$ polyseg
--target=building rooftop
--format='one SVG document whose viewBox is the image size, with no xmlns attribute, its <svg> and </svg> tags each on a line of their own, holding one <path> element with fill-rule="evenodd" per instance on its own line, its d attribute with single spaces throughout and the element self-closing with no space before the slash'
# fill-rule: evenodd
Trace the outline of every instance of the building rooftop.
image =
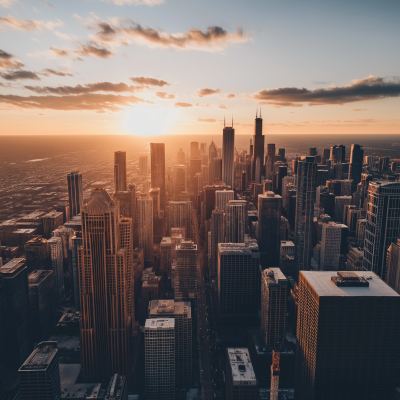
<svg viewBox="0 0 400 400">
<path fill-rule="evenodd" d="M 189 302 L 170 300 L 153 300 L 149 302 L 149 315 L 155 315 L 159 316 L 161 314 L 184 314 L 184 308 L 187 307 L 188 314 L 188 318 L 191 318 L 191 303 Z"/>
<path fill-rule="evenodd" d="M 170 246 L 172 242 L 171 241 L 171 237 L 163 237 L 160 244 L 162 246 Z"/>
<path fill-rule="evenodd" d="M 25 258 L 14 258 L 0 268 L 0 272 L 3 274 L 12 274 L 18 270 L 21 266 L 25 266 Z"/>
<path fill-rule="evenodd" d="M 219 243 L 218 246 L 218 250 L 221 255 L 224 254 L 244 254 L 246 253 L 251 254 L 258 251 L 258 246 L 257 242 L 250 242 L 246 243 Z"/>
<path fill-rule="evenodd" d="M 57 218 L 64 215 L 63 214 L 62 212 L 52 211 L 48 213 L 42 216 L 44 217 L 41 218 L 53 218 L 51 219 Z"/>
<path fill-rule="evenodd" d="M 170 329 L 175 327 L 175 319 L 173 318 L 162 318 L 157 319 L 147 319 L 145 323 L 145 329 Z"/>
<path fill-rule="evenodd" d="M 37 210 L 29 214 L 22 217 L 21 218 L 20 220 L 22 221 L 26 220 L 24 221 L 35 219 L 33 220 L 41 219 L 46 213 L 45 211 Z"/>
<path fill-rule="evenodd" d="M 228 348 L 227 353 L 232 373 L 233 385 L 239 385 L 245 382 L 251 385 L 256 385 L 257 383 L 255 373 L 251 361 L 248 349 L 246 348 Z"/>
<path fill-rule="evenodd" d="M 35 236 L 26 243 L 26 246 L 30 246 L 28 247 L 35 246 L 41 246 L 46 245 L 47 241 L 46 239 L 39 235 L 37 236 Z"/>
<path fill-rule="evenodd" d="M 375 274 L 370 271 L 347 271 L 337 273 L 334 271 L 300 271 L 300 272 L 313 288 L 318 296 L 338 296 L 361 297 L 368 296 L 385 297 L 400 296 Z M 369 286 L 338 286 L 332 281 L 332 277 L 337 277 L 341 274 L 348 279 L 354 279 L 354 276 L 363 278 L 368 282 Z M 347 277 L 348 272 L 350 272 L 355 275 Z"/>
<path fill-rule="evenodd" d="M 266 199 L 268 198 L 277 199 L 282 199 L 282 197 L 280 195 L 276 194 L 272 191 L 269 191 L 264 194 L 260 194 L 259 193 L 258 198 Z"/>
<path fill-rule="evenodd" d="M 19 371 L 32 370 L 45 370 L 49 365 L 54 358 L 57 352 L 57 342 L 41 342 L 19 369 Z"/>
<path fill-rule="evenodd" d="M 13 234 L 28 234 L 32 233 L 36 231 L 37 230 L 33 228 L 29 229 L 31 228 L 20 228 L 22 229 L 18 229 L 14 231 L 13 230 Z"/>
<path fill-rule="evenodd" d="M 53 273 L 51 270 L 34 270 L 29 274 L 28 279 L 29 285 L 39 284 L 41 282 L 48 276 Z"/>
<path fill-rule="evenodd" d="M 262 275 L 264 279 L 266 279 L 268 283 L 275 284 L 280 284 L 284 283 L 288 284 L 288 281 L 286 277 L 279 268 L 270 268 L 262 271 Z"/>
<path fill-rule="evenodd" d="M 50 244 L 57 243 L 62 241 L 61 237 L 56 237 L 54 236 L 52 237 L 46 241 Z"/>
<path fill-rule="evenodd" d="M 281 247 L 293 247 L 295 246 L 293 242 L 291 241 L 281 241 Z"/>
</svg>

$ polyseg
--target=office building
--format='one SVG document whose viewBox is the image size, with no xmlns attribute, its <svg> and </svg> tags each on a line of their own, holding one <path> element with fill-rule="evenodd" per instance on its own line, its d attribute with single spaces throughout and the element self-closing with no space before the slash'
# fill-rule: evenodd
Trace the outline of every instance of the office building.
<svg viewBox="0 0 400 400">
<path fill-rule="evenodd" d="M 326 163 L 330 158 L 330 149 L 323 149 L 322 157 L 321 162 L 322 165 L 326 165 Z"/>
<path fill-rule="evenodd" d="M 41 342 L 19 369 L 19 374 L 21 390 L 21 400 L 61 400 L 60 374 L 59 369 L 59 358 L 57 346 L 57 342 Z"/>
<path fill-rule="evenodd" d="M 188 191 L 187 182 L 187 166 L 185 165 L 176 165 L 178 166 L 174 166 L 173 173 L 173 189 L 174 197 L 177 201 L 181 192 L 186 192 Z"/>
<path fill-rule="evenodd" d="M 295 386 L 296 400 L 318 400 L 391 399 L 397 382 L 396 368 L 398 361 L 400 321 L 400 296 L 371 271 L 368 276 L 362 271 L 333 272 L 329 271 L 301 271 L 299 275 L 298 293 L 297 342 L 296 357 Z"/>
<path fill-rule="evenodd" d="M 170 232 L 171 228 L 185 228 L 185 233 L 187 238 L 192 238 L 192 219 L 193 203 L 190 201 L 170 201 L 168 208 L 168 229 Z"/>
<path fill-rule="evenodd" d="M 123 191 L 127 191 L 127 183 L 126 160 L 126 152 L 122 151 L 115 151 L 114 154 L 114 184 L 115 192 Z"/>
<path fill-rule="evenodd" d="M 295 247 L 293 241 L 281 241 L 280 254 L 280 262 L 279 266 L 281 270 L 284 275 L 292 277 L 296 276 L 295 251 Z"/>
<path fill-rule="evenodd" d="M 363 252 L 361 249 L 357 248 L 352 248 L 349 252 L 347 256 L 347 260 L 346 269 L 349 271 L 362 271 L 363 269 Z"/>
<path fill-rule="evenodd" d="M 37 269 L 42 270 L 51 268 L 50 250 L 49 246 L 48 241 L 41 236 L 35 236 L 25 244 L 26 264 L 27 264 L 28 272 L 30 272 Z"/>
<path fill-rule="evenodd" d="M 176 301 L 187 300 L 190 298 L 194 298 L 197 291 L 197 260 L 198 262 L 197 246 L 191 241 L 181 241 L 181 243 L 177 245 L 175 251 L 176 263 L 174 293 Z"/>
<path fill-rule="evenodd" d="M 200 156 L 199 143 L 197 142 L 191 142 L 190 145 L 190 157 L 191 159 L 195 158 L 199 158 Z"/>
<path fill-rule="evenodd" d="M 400 235 L 400 183 L 388 181 L 370 181 L 368 190 L 367 219 L 365 230 L 364 255 L 364 269 L 375 272 L 383 279 L 385 279 L 386 254 L 387 250 L 392 243 L 396 243 Z"/>
<path fill-rule="evenodd" d="M 150 143 L 151 157 L 151 187 L 156 187 L 160 188 L 160 195 L 161 209 L 165 211 L 166 203 L 166 193 L 165 178 L 166 174 L 165 167 L 165 143 Z"/>
<path fill-rule="evenodd" d="M 184 164 L 185 162 L 186 156 L 185 158 L 185 153 L 182 148 L 180 148 L 177 153 L 177 160 L 179 164 Z"/>
<path fill-rule="evenodd" d="M 148 156 L 146 155 L 143 155 L 139 156 L 139 172 L 141 175 L 145 175 L 148 174 Z"/>
<path fill-rule="evenodd" d="M 133 220 L 133 224 L 135 223 L 136 213 L 136 187 L 133 185 L 129 185 L 127 191 L 121 191 L 113 193 L 113 199 L 119 202 L 120 212 L 122 216 L 130 218 Z"/>
<path fill-rule="evenodd" d="M 298 161 L 297 181 L 297 185 L 295 221 L 295 244 L 296 250 L 295 254 L 296 266 L 298 270 L 309 270 L 311 266 L 312 244 L 313 221 L 314 211 L 314 205 L 316 188 L 315 184 L 317 165 L 314 157 L 306 157 L 305 160 Z"/>
<path fill-rule="evenodd" d="M 53 271 L 43 270 L 34 270 L 28 275 L 29 294 L 30 312 L 31 316 L 32 338 L 34 342 L 39 342 L 48 338 L 51 332 L 55 309 L 54 306 L 54 275 Z"/>
<path fill-rule="evenodd" d="M 61 212 L 53 211 L 51 212 L 46 214 L 42 216 L 43 230 L 43 235 L 45 239 L 49 239 L 52 235 L 52 232 L 57 228 L 63 224 L 63 213 Z"/>
<path fill-rule="evenodd" d="M 129 237 L 121 237 L 121 234 L 129 235 L 131 231 L 129 224 L 131 220 L 120 219 L 119 203 L 112 200 L 105 189 L 93 189 L 90 200 L 82 207 L 82 237 L 83 241 L 79 256 L 79 273 L 81 318 L 80 322 L 81 340 L 81 358 L 83 379 L 89 382 L 102 382 L 109 379 L 110 375 L 117 373 L 127 375 L 130 370 L 130 339 L 132 322 L 129 314 L 128 293 L 129 287 L 127 265 L 129 254 L 128 249 L 122 247 L 122 243 L 130 241 Z"/>
<path fill-rule="evenodd" d="M 214 209 L 215 211 L 215 204 L 216 198 L 215 193 L 218 189 L 218 191 L 224 190 L 228 190 L 232 189 L 229 186 L 225 185 L 220 185 L 214 184 L 216 185 L 212 185 L 206 186 L 204 188 L 204 196 L 205 216 L 205 220 L 209 220 L 211 218 L 211 214 Z"/>
<path fill-rule="evenodd" d="M 63 223 L 67 222 L 69 220 L 70 216 L 70 211 L 69 204 L 68 200 L 60 200 L 56 207 L 56 211 L 58 212 L 62 212 L 63 214 Z"/>
<path fill-rule="evenodd" d="M 244 348 L 227 348 L 226 382 L 226 398 L 234 400 L 258 400 L 259 397 L 256 378 L 248 349 Z"/>
<path fill-rule="evenodd" d="M 339 262 L 341 253 L 342 235 L 343 228 L 346 228 L 346 226 L 342 224 L 337 223 L 330 221 L 330 222 L 322 224 L 321 252 L 320 253 L 320 264 L 319 266 L 321 271 L 335 271 L 339 270 Z"/>
<path fill-rule="evenodd" d="M 79 214 L 84 201 L 83 195 L 83 191 L 82 174 L 77 171 L 74 171 L 67 174 L 68 188 L 68 195 L 70 214 L 70 218 L 71 218 Z"/>
<path fill-rule="evenodd" d="M 108 387 L 105 394 L 104 400 L 128 400 L 128 386 L 127 382 L 126 377 L 118 374 L 114 374 L 112 377 Z"/>
<path fill-rule="evenodd" d="M 364 155 L 364 151 L 360 145 L 356 144 L 352 144 L 351 147 L 350 158 L 349 175 L 349 179 L 353 180 L 353 183 L 354 187 L 357 187 L 357 183 L 361 182 L 361 176 L 362 172 Z"/>
<path fill-rule="evenodd" d="M 212 141 L 208 149 L 209 163 L 209 185 L 213 185 L 215 181 L 214 160 L 214 159 L 218 159 L 218 149 L 214 142 Z"/>
<path fill-rule="evenodd" d="M 32 350 L 30 323 L 30 308 L 29 299 L 28 272 L 24 258 L 14 258 L 0 268 L 0 274 L 3 279 L 3 284 L 5 307 L 5 325 L 1 327 L 5 330 L 4 344 L 5 358 L 0 362 L 4 366 L 3 376 L 6 391 L 11 391 L 18 385 L 18 369 L 28 356 Z"/>
<path fill-rule="evenodd" d="M 153 247 L 154 242 L 153 235 L 153 201 L 148 194 L 137 199 L 138 221 L 139 247 L 143 249 L 145 262 L 151 264 L 154 262 Z"/>
<path fill-rule="evenodd" d="M 282 203 L 282 197 L 269 190 L 265 195 L 258 195 L 258 237 L 259 249 L 261 256 L 261 264 L 263 268 L 276 268 L 279 264 L 280 242 L 280 227 Z"/>
<path fill-rule="evenodd" d="M 76 311 L 80 311 L 80 305 L 79 286 L 80 288 L 79 281 L 79 249 L 82 244 L 82 232 L 77 231 L 71 239 L 70 256 L 70 263 L 72 274 L 72 290 L 74 299 L 74 303 Z"/>
<path fill-rule="evenodd" d="M 279 268 L 269 268 L 261 271 L 261 335 L 264 340 L 266 348 L 269 350 L 281 351 L 285 343 L 286 331 L 286 304 L 289 288 L 288 289 L 289 282 Z"/>
<path fill-rule="evenodd" d="M 225 208 L 228 203 L 230 200 L 234 200 L 234 192 L 233 190 L 229 190 L 223 189 L 225 190 L 216 190 L 215 193 L 215 210 L 221 210 L 225 212 Z"/>
<path fill-rule="evenodd" d="M 229 186 L 233 189 L 234 187 L 234 159 L 235 137 L 235 132 L 232 125 L 232 127 L 224 127 L 223 132 L 222 160 L 222 182 Z"/>
<path fill-rule="evenodd" d="M 346 205 L 351 205 L 352 200 L 352 196 L 336 196 L 335 199 L 334 220 L 335 222 L 342 223 L 344 222 L 344 210 Z"/>
<path fill-rule="evenodd" d="M 225 242 L 230 243 L 243 243 L 247 222 L 246 216 L 246 212 L 247 200 L 230 200 L 225 208 L 225 222 L 224 220 L 225 228 Z"/>
<path fill-rule="evenodd" d="M 169 274 L 171 273 L 172 255 L 172 244 L 171 237 L 163 237 L 160 244 L 160 272 L 164 274 Z"/>
<path fill-rule="evenodd" d="M 176 389 L 187 389 L 192 387 L 192 323 L 191 302 L 182 302 L 171 300 L 154 300 L 149 302 L 149 318 L 171 318 L 175 319 L 175 381 Z"/>
<path fill-rule="evenodd" d="M 209 273 L 211 277 L 216 277 L 218 273 L 218 243 L 225 243 L 224 234 L 224 212 L 221 210 L 213 210 L 212 212 L 210 226 L 210 231 L 208 248 L 209 252 Z"/>
<path fill-rule="evenodd" d="M 51 268 L 54 274 L 53 276 L 54 280 L 54 300 L 57 307 L 65 297 L 64 278 L 63 262 L 62 241 L 60 237 L 51 237 L 48 241 L 50 252 L 51 264 Z"/>
<path fill-rule="evenodd" d="M 146 399 L 151 400 L 175 400 L 175 318 L 158 318 L 156 319 L 147 319 L 145 325 L 144 333 L 145 341 L 145 373 Z"/>
<path fill-rule="evenodd" d="M 317 148 L 315 147 L 310 147 L 308 153 L 309 156 L 316 156 L 317 154 Z"/>
<path fill-rule="evenodd" d="M 60 226 L 59 227 L 52 231 L 52 236 L 56 237 L 60 237 L 62 242 L 63 257 L 64 261 L 64 265 L 68 264 L 70 246 L 72 237 L 76 234 L 75 233 L 73 229 L 68 227 Z"/>
<path fill-rule="evenodd" d="M 400 293 L 400 239 L 397 239 L 397 243 L 392 243 L 389 248 L 387 252 L 387 264 L 386 283 L 393 289 L 398 293 Z"/>
<path fill-rule="evenodd" d="M 265 138 L 263 135 L 263 121 L 261 117 L 261 111 L 259 117 L 257 112 L 256 114 L 255 127 L 253 138 L 253 152 L 251 160 L 251 165 L 252 171 L 251 180 L 260 183 L 261 171 L 264 171 L 264 146 L 265 148 L 264 142 Z M 259 157 L 259 166 L 257 171 L 256 165 L 256 161 Z M 256 171 L 259 175 L 259 180 L 256 180 Z"/>
<path fill-rule="evenodd" d="M 258 324 L 258 315 L 260 304 L 260 255 L 257 244 L 251 242 L 247 243 L 218 243 L 218 294 L 219 324 L 220 328 L 235 328 L 256 327 Z"/>
<path fill-rule="evenodd" d="M 5 388 L 6 384 L 5 377 L 5 372 L 6 352 L 6 307 L 5 294 L 4 279 L 0 270 L 0 361 L 0 378 L 0 399 L 3 399 L 5 396 Z"/>
</svg>

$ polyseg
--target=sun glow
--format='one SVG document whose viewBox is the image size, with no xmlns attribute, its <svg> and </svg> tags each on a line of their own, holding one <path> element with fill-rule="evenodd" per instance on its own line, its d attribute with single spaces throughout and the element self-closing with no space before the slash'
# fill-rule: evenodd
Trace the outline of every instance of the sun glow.
<svg viewBox="0 0 400 400">
<path fill-rule="evenodd" d="M 176 108 L 162 108 L 140 107 L 136 107 L 126 111 L 123 126 L 127 133 L 131 135 L 148 136 L 168 134 L 178 121 L 180 117 L 180 110 Z"/>
</svg>

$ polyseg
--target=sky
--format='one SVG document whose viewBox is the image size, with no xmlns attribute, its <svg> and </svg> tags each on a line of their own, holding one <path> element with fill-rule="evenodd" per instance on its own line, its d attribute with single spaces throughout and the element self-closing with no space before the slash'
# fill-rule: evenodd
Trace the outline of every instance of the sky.
<svg viewBox="0 0 400 400">
<path fill-rule="evenodd" d="M 400 2 L 396 0 L 301 0 L 0 0 L 0 135 L 99 135 L 220 134 L 225 119 L 230 126 L 232 118 L 236 134 L 253 134 L 256 112 L 263 113 L 264 133 L 283 134 L 400 134 Z"/>
</svg>

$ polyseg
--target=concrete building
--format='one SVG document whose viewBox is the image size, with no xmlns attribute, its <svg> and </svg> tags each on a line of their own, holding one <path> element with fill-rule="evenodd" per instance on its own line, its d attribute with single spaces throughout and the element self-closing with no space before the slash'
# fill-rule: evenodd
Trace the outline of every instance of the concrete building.
<svg viewBox="0 0 400 400">
<path fill-rule="evenodd" d="M 173 191 L 175 200 L 179 200 L 179 196 L 181 192 L 187 192 L 188 190 L 188 184 L 187 186 L 188 177 L 187 166 L 185 165 L 177 165 L 173 167 Z"/>
<path fill-rule="evenodd" d="M 171 258 L 172 252 L 172 244 L 171 237 L 165 237 L 161 239 L 160 248 L 160 272 L 166 274 L 170 274 L 171 272 L 172 256 Z"/>
<path fill-rule="evenodd" d="M 267 350 L 281 351 L 284 347 L 286 334 L 286 305 L 289 288 L 289 282 L 279 268 L 270 268 L 261 271 L 261 334 L 264 340 Z"/>
<path fill-rule="evenodd" d="M 48 241 L 50 251 L 51 263 L 51 268 L 54 274 L 53 276 L 54 280 L 54 300 L 56 305 L 59 305 L 65 296 L 64 277 L 63 260 L 62 243 L 62 239 L 59 237 L 51 237 Z"/>
<path fill-rule="evenodd" d="M 42 217 L 43 229 L 43 235 L 45 239 L 50 239 L 54 230 L 63 224 L 63 218 L 64 220 L 63 213 L 61 212 L 53 211 L 51 212 L 46 214 Z"/>
<path fill-rule="evenodd" d="M 397 382 L 396 366 L 398 360 L 397 355 L 400 348 L 399 334 L 400 330 L 400 296 L 371 271 L 368 275 L 362 271 L 333 272 L 329 271 L 300 271 L 298 289 L 297 345 L 296 354 L 295 386 L 296 400 L 318 400 L 391 399 Z M 380 366 L 375 369 L 370 366 Z"/>
<path fill-rule="evenodd" d="M 51 267 L 50 249 L 49 246 L 48 241 L 41 236 L 35 236 L 25 244 L 26 264 L 27 264 L 28 272 L 38 269 L 39 270 L 50 269 Z"/>
<path fill-rule="evenodd" d="M 165 179 L 166 175 L 165 166 L 165 143 L 150 143 L 151 157 L 151 187 L 156 187 L 160 188 L 161 208 L 163 210 L 165 210 L 166 204 L 166 192 Z"/>
<path fill-rule="evenodd" d="M 192 241 L 183 241 L 177 245 L 175 250 L 176 258 L 175 285 L 174 290 L 175 300 L 181 301 L 182 300 L 187 300 L 190 298 L 194 298 L 197 291 L 197 264 L 198 260 L 197 247 Z"/>
<path fill-rule="evenodd" d="M 127 185 L 126 162 L 126 152 L 122 151 L 118 151 L 114 152 L 114 184 L 115 192 L 124 191 L 128 190 L 127 189 Z"/>
<path fill-rule="evenodd" d="M 370 181 L 368 190 L 367 219 L 365 232 L 364 253 L 364 269 L 374 272 L 384 279 L 385 279 L 386 254 L 387 250 L 392 243 L 396 243 L 400 235 L 400 182 L 382 181 Z"/>
<path fill-rule="evenodd" d="M 130 218 L 133 220 L 133 224 L 135 224 L 136 214 L 136 189 L 135 185 L 129 185 L 128 190 L 124 191 L 114 192 L 113 195 L 113 199 L 119 202 L 120 206 L 120 211 L 122 216 Z"/>
<path fill-rule="evenodd" d="M 52 236 L 56 237 L 60 237 L 62 240 L 62 244 L 63 254 L 64 264 L 68 264 L 70 246 L 72 237 L 75 235 L 75 231 L 71 228 L 66 227 L 62 226 L 58 227 L 52 231 Z"/>
<path fill-rule="evenodd" d="M 171 228 L 185 228 L 185 234 L 187 238 L 192 238 L 192 217 L 193 203 L 190 201 L 170 201 L 168 208 L 168 229 L 170 232 Z"/>
<path fill-rule="evenodd" d="M 69 256 L 70 258 L 70 263 L 72 274 L 72 288 L 74 300 L 74 303 L 76 311 L 80 311 L 79 282 L 79 249 L 82 244 L 82 232 L 78 231 L 71 239 L 70 252 Z"/>
<path fill-rule="evenodd" d="M 231 187 L 232 189 L 234 186 L 234 159 L 235 137 L 235 130 L 231 127 L 224 127 L 223 132 L 222 158 L 222 182 Z"/>
<path fill-rule="evenodd" d="M 225 233 L 225 242 L 230 243 L 243 243 L 247 223 L 246 214 L 247 200 L 232 200 L 228 202 L 225 208 L 225 219 L 224 223 L 225 227 L 224 229 Z"/>
<path fill-rule="evenodd" d="M 259 400 L 258 393 L 257 382 L 255 374 L 248 349 L 246 348 L 228 348 L 227 351 L 226 380 L 226 398 L 234 400 Z"/>
<path fill-rule="evenodd" d="M 344 209 L 346 205 L 351 205 L 352 200 L 352 196 L 336 196 L 335 199 L 334 220 L 335 222 L 342 223 L 344 222 Z"/>
<path fill-rule="evenodd" d="M 354 187 L 357 187 L 357 183 L 361 182 L 361 176 L 362 172 L 364 155 L 364 151 L 360 145 L 356 144 L 352 144 L 351 147 L 350 158 L 349 175 L 349 179 L 353 180 L 353 183 Z"/>
<path fill-rule="evenodd" d="M 339 270 L 339 262 L 341 253 L 342 237 L 342 231 L 345 225 L 337 223 L 331 221 L 331 222 L 322 224 L 321 252 L 320 253 L 320 264 L 319 266 L 321 271 L 335 271 Z"/>
<path fill-rule="evenodd" d="M 146 320 L 144 332 L 145 340 L 145 359 L 146 399 L 151 400 L 175 400 L 175 319 L 171 318 L 150 319 Z"/>
<path fill-rule="evenodd" d="M 145 175 L 148 174 L 148 156 L 146 155 L 143 155 L 139 156 L 139 172 L 141 175 Z"/>
<path fill-rule="evenodd" d="M 59 369 L 59 358 L 57 346 L 57 342 L 41 342 L 19 369 L 19 374 L 21 390 L 21 400 L 61 400 L 60 374 Z"/>
<path fill-rule="evenodd" d="M 191 302 L 180 302 L 172 300 L 154 300 L 149 302 L 149 318 L 171 318 L 175 319 L 175 381 L 176 389 L 187 389 L 192 387 L 192 323 Z"/>
<path fill-rule="evenodd" d="M 251 242 L 249 243 L 218 243 L 218 292 L 219 324 L 220 328 L 235 328 L 256 327 L 258 324 L 258 315 L 260 304 L 260 254 L 256 243 Z"/>
<path fill-rule="evenodd" d="M 347 257 L 347 270 L 350 271 L 363 271 L 363 259 L 364 255 L 362 250 L 358 248 L 352 248 L 348 254 Z"/>
<path fill-rule="evenodd" d="M 226 205 L 230 202 L 228 201 L 234 200 L 234 191 L 232 190 L 228 190 L 224 189 L 226 190 L 216 190 L 215 193 L 215 210 L 221 210 L 225 212 L 226 212 Z"/>
<path fill-rule="evenodd" d="M 400 294 L 400 239 L 397 239 L 397 243 L 392 243 L 389 248 L 387 252 L 387 262 L 386 260 L 387 265 L 386 282 L 390 287 Z"/>
<path fill-rule="evenodd" d="M 30 313 L 31 315 L 32 329 L 31 334 L 34 342 L 40 342 L 47 339 L 50 335 L 54 317 L 55 306 L 54 308 L 54 275 L 53 271 L 43 270 L 33 270 L 28 277 Z"/>
<path fill-rule="evenodd" d="M 68 188 L 68 194 L 70 214 L 70 218 L 71 218 L 79 214 L 84 202 L 83 191 L 82 174 L 77 171 L 74 171 L 67 174 Z"/>
<path fill-rule="evenodd" d="M 213 210 L 211 215 L 210 230 L 210 234 L 208 247 L 209 251 L 209 272 L 211 277 L 216 277 L 218 273 L 218 243 L 224 243 L 224 212 L 221 210 Z"/>
<path fill-rule="evenodd" d="M 154 243 L 153 222 L 153 201 L 147 193 L 146 195 L 141 197 L 137 199 L 138 225 L 139 243 L 139 247 L 143 249 L 144 255 L 144 260 L 151 265 L 154 261 L 153 248 Z"/>
</svg>

